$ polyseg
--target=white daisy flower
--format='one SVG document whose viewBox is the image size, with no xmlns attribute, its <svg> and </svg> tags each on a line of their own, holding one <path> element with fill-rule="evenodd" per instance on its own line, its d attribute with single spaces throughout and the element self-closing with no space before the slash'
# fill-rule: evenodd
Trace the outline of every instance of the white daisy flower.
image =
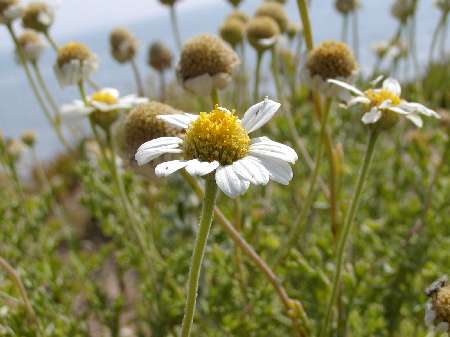
<svg viewBox="0 0 450 337">
<path fill-rule="evenodd" d="M 58 49 L 57 61 L 54 66 L 55 74 L 61 87 L 64 87 L 72 85 L 76 85 L 90 78 L 90 76 L 98 69 L 98 63 L 97 56 L 93 53 L 83 43 L 71 42 Z"/>
<path fill-rule="evenodd" d="M 156 176 L 167 176 L 181 169 L 185 168 L 188 173 L 194 176 L 204 176 L 214 172 L 217 185 L 225 194 L 232 198 L 242 194 L 247 190 L 250 184 L 261 185 L 266 185 L 271 179 L 286 186 L 294 176 L 290 165 L 295 163 L 298 157 L 295 151 L 288 146 L 271 140 L 266 137 L 261 137 L 250 139 L 249 134 L 262 127 L 272 118 L 281 105 L 267 98 L 265 100 L 250 107 L 241 120 L 227 109 L 217 106 L 210 113 L 163 115 L 157 117 L 169 124 L 186 130 L 184 139 L 177 137 L 161 137 L 142 144 L 137 151 L 135 158 L 139 165 L 143 165 L 165 154 L 182 154 L 183 159 L 165 162 L 156 166 L 155 170 Z"/>
<path fill-rule="evenodd" d="M 447 276 L 444 276 L 431 284 L 425 291 L 425 293 L 430 299 L 425 306 L 425 313 L 424 320 L 427 327 L 437 333 L 450 332 L 450 324 L 449 326 L 450 318 L 450 287 Z"/>
<path fill-rule="evenodd" d="M 63 121 L 72 122 L 86 116 L 90 115 L 96 123 L 102 126 L 109 126 L 116 120 L 119 112 L 130 109 L 140 104 L 148 102 L 148 98 L 138 97 L 134 94 L 120 97 L 118 90 L 113 88 L 105 88 L 97 92 L 86 98 L 87 104 L 80 100 L 74 100 L 71 104 L 66 104 L 61 107 L 61 117 Z"/>
<path fill-rule="evenodd" d="M 418 127 L 422 127 L 423 123 L 420 115 L 431 116 L 437 118 L 441 118 L 436 112 L 418 103 L 411 102 L 401 99 L 401 87 L 398 81 L 392 78 L 388 78 L 383 81 L 382 88 L 376 89 L 370 89 L 363 92 L 350 84 L 336 80 L 329 80 L 328 82 L 338 86 L 347 90 L 354 95 L 347 103 L 347 107 L 358 105 L 362 105 L 370 110 L 364 114 L 362 118 L 362 123 L 370 125 L 380 122 L 378 125 L 384 128 L 388 128 L 397 122 L 399 115 L 403 115 Z"/>
<path fill-rule="evenodd" d="M 43 52 L 47 45 L 46 44 L 39 34 L 32 30 L 26 30 L 20 35 L 18 39 L 18 43 L 22 50 L 26 60 L 33 63 L 38 62 Z M 21 62 L 19 52 L 16 48 L 15 54 L 16 52 L 16 59 L 19 64 Z"/>
<path fill-rule="evenodd" d="M 24 11 L 24 8 L 22 4 L 20 4 L 18 0 L 8 0 L 4 1 L 1 1 L 0 6 L 0 23 L 5 24 L 10 24 L 16 19 L 22 16 Z"/>
</svg>

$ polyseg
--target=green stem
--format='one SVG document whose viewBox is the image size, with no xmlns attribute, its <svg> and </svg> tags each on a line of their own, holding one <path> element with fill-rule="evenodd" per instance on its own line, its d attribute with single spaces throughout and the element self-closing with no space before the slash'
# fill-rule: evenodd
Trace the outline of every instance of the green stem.
<svg viewBox="0 0 450 337">
<path fill-rule="evenodd" d="M 188 291 L 182 326 L 181 337 L 189 337 L 193 323 L 193 322 L 198 290 L 199 278 L 202 264 L 205 253 L 207 241 L 213 219 L 213 215 L 217 191 L 217 186 L 214 179 L 214 175 L 211 175 L 206 178 L 205 191 L 203 202 L 202 213 L 191 263 L 188 284 Z"/>
<path fill-rule="evenodd" d="M 170 8 L 170 13 L 172 28 L 175 39 L 176 44 L 178 51 L 181 51 L 182 45 L 182 41 L 179 28 L 176 12 L 175 7 L 175 5 L 171 5 Z"/>
<path fill-rule="evenodd" d="M 325 318 L 318 337 L 324 337 L 328 334 L 333 308 L 338 296 L 339 290 L 345 251 L 349 236 L 351 232 L 353 223 L 359 204 L 361 197 L 361 193 L 363 189 L 371 163 L 378 134 L 375 130 L 370 132 L 369 140 L 365 154 L 364 160 L 359 175 L 356 187 L 348 213 L 341 233 L 339 239 L 336 255 L 336 269 L 333 281 L 333 285 L 331 297 L 327 309 Z"/>
<path fill-rule="evenodd" d="M 348 14 L 344 14 L 343 17 L 342 24 L 341 41 L 345 43 L 348 43 L 348 32 L 349 20 L 349 16 Z"/>
<path fill-rule="evenodd" d="M 38 65 L 37 62 L 32 62 L 31 64 L 33 68 L 36 75 L 36 78 L 46 98 L 54 112 L 57 117 L 55 118 L 57 119 L 59 115 L 59 109 L 57 104 L 50 92 L 42 76 L 42 74 Z"/>
<path fill-rule="evenodd" d="M 59 48 L 57 44 L 51 36 L 49 32 L 48 31 L 44 33 L 44 35 L 51 46 L 54 50 L 55 52 L 59 52 L 58 51 Z"/>
<path fill-rule="evenodd" d="M 313 40 L 312 29 L 309 14 L 308 5 L 306 0 L 297 0 L 297 4 L 299 9 L 300 15 L 303 25 L 303 32 L 306 45 L 308 52 L 312 50 L 314 46 Z"/>
<path fill-rule="evenodd" d="M 263 54 L 263 52 L 258 51 L 257 54 L 256 66 L 255 73 L 255 79 L 254 86 L 253 99 L 255 103 L 259 98 L 259 92 L 260 78 L 261 66 Z"/>
<path fill-rule="evenodd" d="M 211 93 L 211 98 L 213 106 L 214 108 L 215 106 L 220 104 L 219 94 L 217 89 L 213 89 Z"/>
<path fill-rule="evenodd" d="M 330 109 L 330 105 L 328 104 L 325 110 L 322 114 L 321 118 L 320 135 L 317 140 L 317 150 L 314 165 L 314 169 L 310 181 L 306 198 L 304 202 L 300 213 L 297 219 L 294 223 L 291 230 L 286 243 L 280 251 L 277 260 L 278 262 L 288 253 L 291 246 L 294 245 L 302 231 L 308 215 L 309 215 L 314 200 L 316 185 L 319 175 L 324 150 L 326 127 L 327 122 Z"/>
<path fill-rule="evenodd" d="M 356 10 L 354 10 L 352 16 L 353 43 L 353 47 L 355 55 L 356 60 L 359 60 L 359 38 L 360 40 L 359 33 L 359 28 L 358 11 Z"/>
<path fill-rule="evenodd" d="M 140 74 L 137 64 L 135 59 L 134 58 L 130 61 L 134 76 L 136 83 L 138 94 L 141 97 L 145 96 L 144 95 L 144 88 L 141 75 Z"/>
</svg>

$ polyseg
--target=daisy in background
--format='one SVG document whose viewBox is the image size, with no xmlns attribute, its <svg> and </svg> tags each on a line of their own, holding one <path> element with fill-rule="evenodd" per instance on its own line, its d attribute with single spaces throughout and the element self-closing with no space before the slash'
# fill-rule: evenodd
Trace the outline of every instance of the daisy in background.
<svg viewBox="0 0 450 337">
<path fill-rule="evenodd" d="M 241 120 L 232 112 L 222 107 L 217 106 L 209 113 L 202 112 L 199 116 L 189 113 L 157 116 L 162 120 L 170 125 L 186 130 L 184 139 L 177 137 L 161 137 L 142 144 L 137 151 L 135 158 L 139 165 L 143 165 L 165 154 L 181 154 L 182 159 L 165 162 L 156 166 L 155 170 L 156 176 L 167 176 L 183 168 L 192 176 L 205 176 L 214 172 L 216 184 L 225 194 L 232 198 L 242 194 L 248 189 L 250 184 L 261 185 L 266 185 L 271 179 L 286 186 L 294 176 L 290 165 L 295 163 L 298 157 L 295 151 L 288 146 L 271 140 L 266 137 L 261 137 L 250 139 L 249 134 L 265 125 L 275 114 L 281 105 L 267 98 L 265 100 L 250 107 Z"/>
<path fill-rule="evenodd" d="M 100 126 L 105 129 L 110 127 L 117 119 L 120 112 L 131 109 L 137 105 L 148 102 L 148 98 L 138 97 L 134 94 L 121 97 L 118 90 L 113 88 L 104 88 L 94 93 L 90 96 L 86 97 L 86 103 L 81 100 L 74 100 L 71 104 L 66 104 L 61 107 L 61 117 L 63 121 L 69 122 L 77 120 L 81 118 L 89 116 L 95 124 Z"/>
<path fill-rule="evenodd" d="M 362 105 L 367 111 L 362 118 L 362 122 L 367 125 L 373 125 L 383 129 L 388 129 L 397 123 L 400 115 L 402 115 L 411 121 L 418 127 L 422 127 L 423 123 L 421 115 L 434 117 L 440 119 L 439 114 L 421 104 L 412 102 L 401 99 L 401 87 L 398 81 L 392 78 L 388 78 L 383 81 L 382 87 L 377 89 L 369 89 L 364 92 L 349 84 L 338 80 L 329 80 L 328 82 L 338 86 L 347 90 L 355 96 L 351 98 L 347 101 L 347 107 L 351 107 L 357 105 Z M 375 84 L 383 79 L 378 78 L 374 83 Z"/>
</svg>

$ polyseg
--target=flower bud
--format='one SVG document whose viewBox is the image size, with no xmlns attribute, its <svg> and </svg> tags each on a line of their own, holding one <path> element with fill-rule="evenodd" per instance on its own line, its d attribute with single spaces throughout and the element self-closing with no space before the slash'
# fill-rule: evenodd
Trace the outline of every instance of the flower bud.
<svg viewBox="0 0 450 337">
<path fill-rule="evenodd" d="M 43 2 L 31 2 L 25 9 L 22 19 L 22 23 L 24 28 L 32 29 L 45 34 L 54 22 L 54 13 L 53 9 L 47 3 Z"/>
<path fill-rule="evenodd" d="M 231 46 L 235 47 L 237 45 L 242 43 L 244 37 L 245 25 L 243 22 L 237 19 L 228 19 L 223 24 L 220 29 L 220 35 L 224 41 L 228 42 Z"/>
<path fill-rule="evenodd" d="M 258 52 L 262 52 L 274 46 L 277 40 L 280 31 L 278 26 L 275 21 L 271 18 L 266 16 L 262 16 L 253 18 L 249 21 L 246 32 L 247 38 L 249 42 Z"/>
<path fill-rule="evenodd" d="M 125 28 L 119 27 L 113 30 L 110 35 L 110 43 L 111 53 L 114 59 L 119 63 L 124 63 L 132 61 L 136 55 L 138 47 L 138 42 L 132 33 Z"/>
<path fill-rule="evenodd" d="M 45 42 L 44 42 L 39 34 L 32 30 L 25 30 L 18 38 L 18 43 L 20 47 L 23 52 L 25 59 L 29 62 L 33 63 L 38 62 L 46 46 Z M 20 62 L 20 58 L 17 54 L 17 58 Z M 16 49 L 16 55 L 18 52 Z"/>
<path fill-rule="evenodd" d="M 162 42 L 156 42 L 151 44 L 148 54 L 148 64 L 156 70 L 160 72 L 169 69 L 172 65 L 173 56 L 171 52 Z"/>
<path fill-rule="evenodd" d="M 267 16 L 273 19 L 277 24 L 281 33 L 285 32 L 288 26 L 289 20 L 286 12 L 284 8 L 281 3 L 275 2 L 266 2 L 259 6 L 256 11 L 255 15 L 256 17 L 263 16 Z"/>
<path fill-rule="evenodd" d="M 35 145 L 36 141 L 36 133 L 32 130 L 26 130 L 21 136 L 21 141 L 27 146 L 31 148 Z"/>
</svg>

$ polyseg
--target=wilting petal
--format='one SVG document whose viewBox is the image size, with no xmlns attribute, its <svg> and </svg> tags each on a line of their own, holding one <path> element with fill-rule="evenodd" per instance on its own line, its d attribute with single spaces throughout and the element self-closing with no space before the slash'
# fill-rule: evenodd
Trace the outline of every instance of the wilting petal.
<svg viewBox="0 0 450 337">
<path fill-rule="evenodd" d="M 250 133 L 258 129 L 267 123 L 274 115 L 278 110 L 280 108 L 281 104 L 266 98 L 265 100 L 250 107 L 244 115 L 241 123 L 248 133 Z"/>
<path fill-rule="evenodd" d="M 401 108 L 409 112 L 414 113 L 418 113 L 422 114 L 426 116 L 431 116 L 440 119 L 440 115 L 436 112 L 430 109 L 419 103 L 409 102 L 403 101 L 400 105 Z"/>
<path fill-rule="evenodd" d="M 195 176 L 203 176 L 210 173 L 219 167 L 219 165 L 220 165 L 218 161 L 208 162 L 202 162 L 197 159 L 194 159 L 187 162 L 186 170 L 190 175 Z"/>
<path fill-rule="evenodd" d="M 361 96 L 356 96 L 358 97 L 353 97 L 347 102 L 347 106 L 350 107 L 351 107 L 358 104 L 370 104 L 370 100 L 368 98 Z"/>
<path fill-rule="evenodd" d="M 382 113 L 379 109 L 375 108 L 372 108 L 370 112 L 365 113 L 362 118 L 362 122 L 365 124 L 371 124 L 375 123 L 382 117 Z"/>
<path fill-rule="evenodd" d="M 234 170 L 238 175 L 256 185 L 265 185 L 269 182 L 270 176 L 268 171 L 258 158 L 250 156 L 247 156 L 237 161 L 232 164 Z"/>
<path fill-rule="evenodd" d="M 253 155 L 259 158 L 262 157 L 267 157 L 282 160 L 290 163 L 294 163 L 298 159 L 298 155 L 293 149 L 286 145 L 273 141 L 266 137 L 261 137 L 252 139 L 252 144 L 250 145 L 249 154 Z"/>
<path fill-rule="evenodd" d="M 244 193 L 248 188 L 251 183 L 247 180 L 239 176 L 234 170 L 231 164 L 227 166 L 220 167 L 216 170 L 215 179 L 217 184 L 220 189 L 229 197 L 233 198 Z"/>
<path fill-rule="evenodd" d="M 364 93 L 357 88 L 345 82 L 337 80 L 331 79 L 329 79 L 328 82 L 339 86 L 350 91 L 351 92 L 359 96 L 365 96 Z"/>
</svg>

